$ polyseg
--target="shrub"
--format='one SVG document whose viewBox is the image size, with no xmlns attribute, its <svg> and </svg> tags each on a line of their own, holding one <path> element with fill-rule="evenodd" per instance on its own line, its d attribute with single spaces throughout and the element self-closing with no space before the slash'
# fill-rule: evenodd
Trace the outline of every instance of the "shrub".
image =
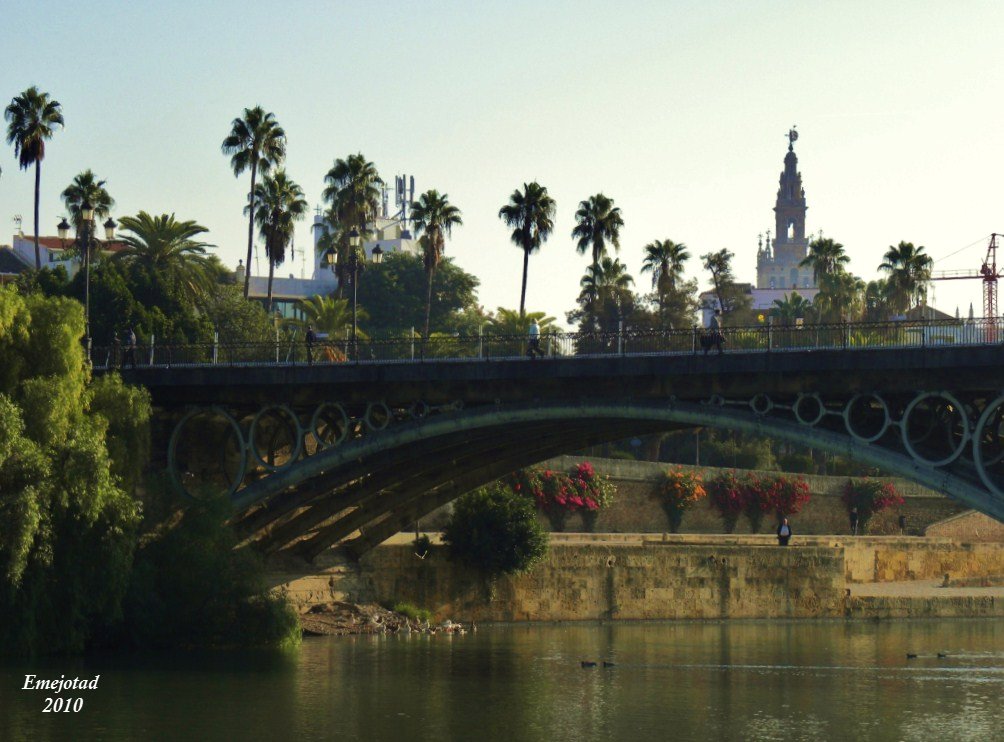
<svg viewBox="0 0 1004 742">
<path fill-rule="evenodd" d="M 746 505 L 747 491 L 745 484 L 732 470 L 708 480 L 704 485 L 711 507 L 717 510 L 723 519 L 726 533 L 733 533 L 740 515 L 744 510 Z"/>
<path fill-rule="evenodd" d="M 773 478 L 769 499 L 779 521 L 784 517 L 798 514 L 804 506 L 810 499 L 810 493 L 808 485 L 802 477 L 793 477 L 780 476 Z"/>
<path fill-rule="evenodd" d="M 463 495 L 455 503 L 453 512 L 444 530 L 443 541 L 448 545 L 451 558 L 464 562 L 488 576 L 525 572 L 544 557 L 547 549 L 547 536 L 537 521 L 532 504 L 528 499 L 514 494 L 500 484 L 496 483 Z"/>
<path fill-rule="evenodd" d="M 576 512 L 582 512 L 588 525 L 594 521 L 598 511 L 610 505 L 616 488 L 608 479 L 597 474 L 590 462 L 580 462 L 567 474 L 549 469 L 522 469 L 508 476 L 505 481 L 513 492 L 526 498 L 532 498 L 537 507 L 546 515 L 555 531 L 562 531 L 568 516 Z"/>
<path fill-rule="evenodd" d="M 749 521 L 752 533 L 758 533 L 765 515 L 774 509 L 773 494 L 776 478 L 771 476 L 754 474 L 750 473 L 738 480 L 743 488 L 743 512 Z"/>
<path fill-rule="evenodd" d="M 699 472 L 684 470 L 682 466 L 676 466 L 667 471 L 657 483 L 653 495 L 663 509 L 669 521 L 671 533 L 678 533 L 684 512 L 707 495 Z"/>
<path fill-rule="evenodd" d="M 403 615 L 410 620 L 420 622 L 432 620 L 433 614 L 430 610 L 416 607 L 412 604 L 405 602 L 393 604 L 392 610 L 396 613 Z"/>
<path fill-rule="evenodd" d="M 849 479 L 843 489 L 842 500 L 849 514 L 856 507 L 858 514 L 858 527 L 863 532 L 868 522 L 873 515 L 889 507 L 902 505 L 905 501 L 898 493 L 891 482 L 884 482 L 866 477 L 862 479 Z"/>
</svg>

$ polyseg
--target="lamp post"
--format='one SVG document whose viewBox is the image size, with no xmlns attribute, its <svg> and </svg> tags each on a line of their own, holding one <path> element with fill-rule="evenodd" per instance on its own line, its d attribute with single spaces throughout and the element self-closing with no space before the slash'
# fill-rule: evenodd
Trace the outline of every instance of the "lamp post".
<svg viewBox="0 0 1004 742">
<path fill-rule="evenodd" d="M 357 295 L 358 273 L 358 249 L 360 242 L 360 235 L 357 229 L 353 228 L 349 234 L 349 245 L 350 247 L 349 266 L 352 276 L 352 332 L 351 336 L 352 354 L 355 359 L 357 356 Z"/>
<path fill-rule="evenodd" d="M 86 198 L 80 205 L 81 227 L 80 243 L 84 256 L 85 284 L 85 341 L 88 364 L 91 360 L 92 340 L 90 326 L 89 295 L 91 254 L 94 243 L 94 208 Z M 106 240 L 110 242 L 114 237 L 114 231 L 117 225 L 114 220 L 110 218 L 103 224 Z M 64 240 L 69 227 L 64 218 L 58 226 L 60 238 Z"/>
<path fill-rule="evenodd" d="M 371 253 L 371 257 L 374 264 L 380 264 L 382 261 L 382 257 L 384 253 L 383 249 L 378 244 L 374 248 Z"/>
</svg>

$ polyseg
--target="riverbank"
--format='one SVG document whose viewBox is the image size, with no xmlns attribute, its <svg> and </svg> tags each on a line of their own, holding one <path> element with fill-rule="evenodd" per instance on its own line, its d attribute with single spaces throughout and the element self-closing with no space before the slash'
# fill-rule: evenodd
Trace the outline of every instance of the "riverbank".
<svg viewBox="0 0 1004 742">
<path fill-rule="evenodd" d="M 357 565 L 330 551 L 311 566 L 290 562 L 272 565 L 272 584 L 282 589 L 301 612 L 332 601 L 389 605 L 403 601 L 431 611 L 435 619 L 487 622 L 695 619 L 815 618 L 1004 617 L 1004 586 L 977 586 L 982 581 L 1004 574 L 1004 544 L 959 542 L 915 537 L 800 537 L 792 546 L 781 548 L 773 537 L 752 535 L 554 534 L 547 559 L 527 574 L 486 581 L 477 574 L 450 561 L 433 533 L 433 547 L 424 555 L 415 555 L 410 536 L 402 533 L 366 555 Z"/>
</svg>

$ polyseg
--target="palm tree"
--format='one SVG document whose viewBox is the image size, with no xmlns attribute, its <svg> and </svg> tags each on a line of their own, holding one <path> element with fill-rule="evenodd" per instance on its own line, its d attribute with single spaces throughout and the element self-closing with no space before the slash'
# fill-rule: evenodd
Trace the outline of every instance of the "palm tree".
<svg viewBox="0 0 1004 742">
<path fill-rule="evenodd" d="M 310 324 L 318 333 L 325 333 L 332 339 L 343 337 L 352 326 L 352 312 L 349 300 L 332 297 L 323 297 L 318 295 L 300 301 L 299 306 L 304 315 L 304 322 Z M 369 318 L 364 309 L 360 308 L 357 311 L 357 320 L 365 321 Z M 357 329 L 357 336 L 363 339 L 367 337 L 362 331 Z"/>
<path fill-rule="evenodd" d="M 844 266 L 850 259 L 845 253 L 844 246 L 829 238 L 818 238 L 810 242 L 808 254 L 800 263 L 800 267 L 812 266 L 814 282 L 819 284 L 823 277 L 844 270 Z"/>
<path fill-rule="evenodd" d="M 893 311 L 903 313 L 910 309 L 911 302 L 922 303 L 926 298 L 927 288 L 931 280 L 931 273 L 933 261 L 924 251 L 925 247 L 902 241 L 896 246 L 891 246 L 884 256 L 884 260 L 878 268 L 888 272 L 887 287 L 889 302 Z"/>
<path fill-rule="evenodd" d="M 576 225 L 572 232 L 572 237 L 578 239 L 577 250 L 581 255 L 591 250 L 593 267 L 598 264 L 602 256 L 606 254 L 607 241 L 614 246 L 615 250 L 619 250 L 619 230 L 624 224 L 619 208 L 614 206 L 614 201 L 603 194 L 599 193 L 580 203 L 575 215 Z"/>
<path fill-rule="evenodd" d="M 341 295 L 350 273 L 348 269 L 349 247 L 349 233 L 353 227 L 364 237 L 370 230 L 367 223 L 375 217 L 381 200 L 381 191 L 379 186 L 383 183 L 374 164 L 366 159 L 361 152 L 343 159 L 337 159 L 325 177 L 326 186 L 322 193 L 323 200 L 330 204 L 331 223 L 335 236 L 331 246 L 335 248 L 335 273 L 338 280 L 338 294 Z"/>
<path fill-rule="evenodd" d="M 81 206 L 84 202 L 88 202 L 94 210 L 96 217 L 104 218 L 108 216 L 115 202 L 105 188 L 106 181 L 97 179 L 92 170 L 88 169 L 75 176 L 72 182 L 64 190 L 61 195 L 76 232 L 80 234 L 82 223 Z"/>
<path fill-rule="evenodd" d="M 115 260 L 141 265 L 151 274 L 160 275 L 167 281 L 181 288 L 190 300 L 199 301 L 204 297 L 211 280 L 208 270 L 211 264 L 205 248 L 214 246 L 194 238 L 209 231 L 192 220 L 176 221 L 174 214 L 153 216 L 141 210 L 136 216 L 121 217 L 119 241 L 125 244 L 126 248 L 115 254 Z"/>
<path fill-rule="evenodd" d="M 243 118 L 234 118 L 230 134 L 222 142 L 222 153 L 231 156 L 231 166 L 236 178 L 249 168 L 251 172 L 251 185 L 249 190 L 248 205 L 244 210 L 249 216 L 248 244 L 245 269 L 244 298 L 248 297 L 253 249 L 256 189 L 256 180 L 259 169 L 264 174 L 283 161 L 286 151 L 286 135 L 271 112 L 266 113 L 260 105 L 250 109 L 244 109 Z"/>
<path fill-rule="evenodd" d="M 429 328 L 434 274 L 441 261 L 445 247 L 445 238 L 451 235 L 452 227 L 463 225 L 460 209 L 449 203 L 448 194 L 439 194 L 437 190 L 433 189 L 420 195 L 419 200 L 411 204 L 410 215 L 417 236 L 424 232 L 424 239 L 419 240 L 423 250 L 423 258 L 427 279 L 427 293 L 424 337 L 429 338 Z"/>
<path fill-rule="evenodd" d="M 14 98 L 5 110 L 5 118 L 8 123 L 6 139 L 8 144 L 13 144 L 20 168 L 26 171 L 33 163 L 35 167 L 34 204 L 34 245 L 37 270 L 42 268 L 39 241 L 40 166 L 45 156 L 45 142 L 53 136 L 57 126 L 62 128 L 64 121 L 59 102 L 50 98 L 49 94 L 39 91 L 36 86 L 32 86 Z"/>
<path fill-rule="evenodd" d="M 627 290 L 634 281 L 633 277 L 628 274 L 626 266 L 617 259 L 604 256 L 599 263 L 588 266 L 580 282 L 582 289 L 580 296 L 580 301 L 587 300 L 594 303 L 601 295 L 622 290 Z"/>
<path fill-rule="evenodd" d="M 498 307 L 494 317 L 490 321 L 490 326 L 497 335 L 511 337 L 526 337 L 533 319 L 537 321 L 542 334 L 549 330 L 554 331 L 558 329 L 555 317 L 546 316 L 546 312 L 527 312 L 522 314 L 516 310 Z"/>
<path fill-rule="evenodd" d="M 769 316 L 779 320 L 780 324 L 785 326 L 794 324 L 795 320 L 810 317 L 813 309 L 811 302 L 796 292 L 785 294 L 783 300 L 774 300 L 773 307 L 768 310 Z"/>
<path fill-rule="evenodd" d="M 332 205 L 340 221 L 348 226 L 357 228 L 361 235 L 368 231 L 368 221 L 376 216 L 381 197 L 380 184 L 383 183 L 374 164 L 366 159 L 361 152 L 343 159 L 337 159 L 324 178 L 327 185 L 322 193 L 322 198 Z"/>
<path fill-rule="evenodd" d="M 303 219 L 308 210 L 309 206 L 299 185 L 287 177 L 286 170 L 281 168 L 273 174 L 269 175 L 256 187 L 255 198 L 259 204 L 253 218 L 259 227 L 259 235 L 265 245 L 265 250 L 269 263 L 269 270 L 267 294 L 267 311 L 272 312 L 272 290 L 275 266 L 282 264 L 285 260 L 287 248 L 293 241 L 295 222 Z"/>
<path fill-rule="evenodd" d="M 864 281 L 858 277 L 842 270 L 822 275 L 820 282 L 820 291 L 816 298 L 814 303 L 819 311 L 820 317 L 837 322 L 858 317 L 862 314 L 865 285 Z"/>
<path fill-rule="evenodd" d="M 553 223 L 556 207 L 554 199 L 550 197 L 545 187 L 536 182 L 524 183 L 522 193 L 518 188 L 510 195 L 509 202 L 499 210 L 498 215 L 508 227 L 512 228 L 511 241 L 523 250 L 524 255 L 520 302 L 520 315 L 525 315 L 525 300 L 528 272 L 528 260 L 531 253 L 537 251 L 548 238 L 553 230 Z"/>
<path fill-rule="evenodd" d="M 683 263 L 691 257 L 684 243 L 676 243 L 671 240 L 655 240 L 644 247 L 645 255 L 641 272 L 652 272 L 652 286 L 657 290 L 660 313 L 664 310 L 666 296 L 675 287 L 683 272 Z"/>
<path fill-rule="evenodd" d="M 866 284 L 863 294 L 863 316 L 865 322 L 879 322 L 888 319 L 889 309 L 888 284 L 884 278 L 876 281 L 871 281 Z"/>
</svg>

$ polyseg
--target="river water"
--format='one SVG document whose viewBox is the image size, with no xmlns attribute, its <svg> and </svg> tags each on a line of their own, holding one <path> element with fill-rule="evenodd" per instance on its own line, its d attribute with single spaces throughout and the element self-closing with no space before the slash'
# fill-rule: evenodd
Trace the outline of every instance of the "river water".
<svg viewBox="0 0 1004 742">
<path fill-rule="evenodd" d="M 254 651 L 95 657 L 0 664 L 0 739 L 353 740 L 776 740 L 865 739 L 888 740 L 1004 740 L 1004 622 L 988 620 L 934 620 L 905 622 L 782 622 L 581 624 L 480 627 L 474 634 L 307 638 L 299 649 L 284 652 Z M 100 675 L 98 690 L 59 694 L 84 699 L 79 713 L 42 713 L 47 692 L 21 690 L 28 672 L 43 678 Z M 598 661 L 598 667 L 582 667 L 582 661 Z"/>
</svg>

